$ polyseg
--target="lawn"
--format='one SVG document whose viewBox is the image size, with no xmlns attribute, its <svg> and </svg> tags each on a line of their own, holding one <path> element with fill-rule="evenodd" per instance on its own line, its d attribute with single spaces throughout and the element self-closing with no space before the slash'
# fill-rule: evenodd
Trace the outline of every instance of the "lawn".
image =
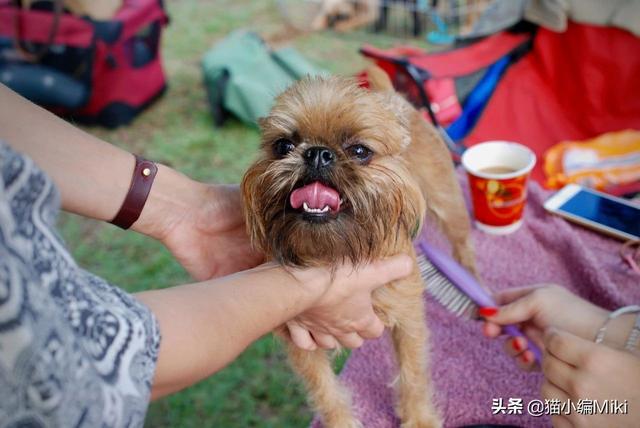
<svg viewBox="0 0 640 428">
<path fill-rule="evenodd" d="M 162 98 L 129 126 L 114 130 L 87 128 L 90 132 L 114 144 L 159 162 L 170 165 L 199 180 L 222 183 L 238 182 L 255 154 L 259 139 L 259 132 L 231 119 L 223 128 L 214 128 L 207 105 L 200 68 L 200 60 L 205 51 L 231 31 L 240 28 L 248 28 L 263 34 L 272 34 L 283 27 L 274 0 L 174 0 L 166 2 L 171 20 L 163 39 L 162 51 L 168 76 L 168 90 Z M 290 373 L 281 346 L 269 335 L 255 343 L 227 368 L 208 379 L 184 391 L 151 404 L 146 425 L 150 427 L 304 427 L 312 417 L 299 382 Z M 140 235 L 122 231 L 112 226 L 66 214 L 60 220 L 61 232 L 79 263 L 85 268 L 130 291 L 167 287 L 189 281 L 189 277 L 162 246 Z M 365 41 L 380 46 L 387 46 L 398 40 L 390 36 L 375 35 L 365 30 L 344 35 L 328 32 L 299 36 L 293 41 L 294 46 L 314 63 L 334 73 L 354 74 L 366 64 L 356 51 Z"/>
</svg>

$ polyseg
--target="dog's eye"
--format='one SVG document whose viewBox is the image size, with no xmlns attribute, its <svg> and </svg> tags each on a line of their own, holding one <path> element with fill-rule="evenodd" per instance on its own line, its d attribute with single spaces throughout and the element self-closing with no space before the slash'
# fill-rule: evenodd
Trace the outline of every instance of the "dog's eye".
<svg viewBox="0 0 640 428">
<path fill-rule="evenodd" d="M 346 151 L 349 157 L 356 159 L 358 162 L 365 163 L 369 161 L 373 155 L 373 151 L 367 147 L 358 143 L 347 148 Z"/>
<path fill-rule="evenodd" d="M 292 141 L 285 138 L 277 139 L 273 144 L 273 152 L 277 157 L 281 158 L 287 155 L 287 154 L 295 149 L 295 146 Z"/>
</svg>

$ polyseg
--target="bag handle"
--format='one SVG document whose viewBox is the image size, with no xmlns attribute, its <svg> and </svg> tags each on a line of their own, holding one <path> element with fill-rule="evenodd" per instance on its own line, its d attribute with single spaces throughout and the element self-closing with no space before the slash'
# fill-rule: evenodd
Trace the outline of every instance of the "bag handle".
<svg viewBox="0 0 640 428">
<path fill-rule="evenodd" d="M 21 10 L 20 0 L 12 0 L 16 7 L 16 12 L 14 22 L 16 36 L 14 40 L 16 50 L 27 62 L 38 63 L 46 55 L 53 43 L 58 32 L 61 18 L 64 8 L 64 0 L 50 0 L 53 4 L 53 20 L 47 41 L 35 52 L 26 47 L 23 40 L 21 40 L 22 27 Z"/>
</svg>

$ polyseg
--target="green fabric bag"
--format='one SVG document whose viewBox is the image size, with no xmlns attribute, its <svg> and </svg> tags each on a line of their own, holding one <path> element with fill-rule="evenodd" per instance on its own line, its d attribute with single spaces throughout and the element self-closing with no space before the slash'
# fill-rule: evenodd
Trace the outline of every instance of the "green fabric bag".
<svg viewBox="0 0 640 428">
<path fill-rule="evenodd" d="M 204 80 L 216 125 L 221 127 L 229 112 L 248 124 L 257 126 L 259 118 L 267 115 L 273 103 L 275 97 L 293 82 L 307 75 L 317 75 L 325 72 L 312 65 L 292 48 L 283 48 L 273 52 L 257 34 L 244 31 L 237 31 L 232 33 L 206 53 L 202 61 Z"/>
</svg>

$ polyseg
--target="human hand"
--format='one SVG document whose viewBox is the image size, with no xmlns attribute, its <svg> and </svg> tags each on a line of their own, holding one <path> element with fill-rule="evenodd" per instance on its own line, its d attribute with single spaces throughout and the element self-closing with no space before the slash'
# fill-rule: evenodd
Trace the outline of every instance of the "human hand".
<svg viewBox="0 0 640 428">
<path fill-rule="evenodd" d="M 203 280 L 225 275 L 256 266 L 263 261 L 263 256 L 252 249 L 246 232 L 240 191 L 238 185 L 213 185 L 197 182 L 164 165 L 159 165 L 159 171 L 139 220 L 133 225 L 133 229 L 162 242 L 195 280 Z"/>
<path fill-rule="evenodd" d="M 197 283 L 140 292 L 135 296 L 153 311 L 163 335 L 154 378 L 154 398 L 177 391 L 206 377 L 226 366 L 258 338 L 306 311 L 316 313 L 315 318 L 307 314 L 302 319 L 310 317 L 315 325 L 326 326 L 329 332 L 350 331 L 355 328 L 369 329 L 367 318 L 379 323 L 370 307 L 370 302 L 356 311 L 348 311 L 349 305 L 342 306 L 346 315 L 334 312 L 333 307 L 339 307 L 344 299 L 349 300 L 354 293 L 363 290 L 368 294 L 376 286 L 411 272 L 411 262 L 408 256 L 397 256 L 354 269 L 349 265 L 334 267 L 290 268 L 271 262 L 223 277 Z"/>
<path fill-rule="evenodd" d="M 203 280 L 228 274 L 253 267 L 263 261 L 263 256 L 252 248 L 246 232 L 240 193 L 238 185 L 206 185 L 198 183 L 199 190 L 193 204 L 177 214 L 177 218 L 161 240 L 188 272 L 197 280 Z"/>
<path fill-rule="evenodd" d="M 573 294 L 564 288 L 554 285 L 537 285 L 531 287 L 511 289 L 498 293 L 495 297 L 497 303 L 504 306 L 497 308 L 483 308 L 479 310 L 480 315 L 485 317 L 486 322 L 483 326 L 483 334 L 488 337 L 498 337 L 502 331 L 502 326 L 509 324 L 516 324 L 527 337 L 517 337 L 508 339 L 505 344 L 505 349 L 508 354 L 514 357 L 521 368 L 528 370 L 534 368 L 535 362 L 533 354 L 528 348 L 528 340 L 532 340 L 544 352 L 543 333 L 550 326 L 556 327 L 588 340 L 593 340 L 597 331 L 607 317 L 608 312 Z"/>
<path fill-rule="evenodd" d="M 571 413 L 551 416 L 554 427 L 602 427 L 606 426 L 625 427 L 636 427 L 640 425 L 640 391 L 638 387 L 640 380 L 640 359 L 629 352 L 613 349 L 562 330 L 548 329 L 543 338 L 545 352 L 542 364 L 542 370 L 545 377 L 541 392 L 543 398 L 578 405 L 581 400 L 595 400 L 601 405 L 606 401 L 616 400 L 628 409 L 629 414 L 613 414 L 613 412 L 597 412 L 591 415 L 571 409 Z"/>
<path fill-rule="evenodd" d="M 328 349 L 336 348 L 339 344 L 345 347 L 354 348 L 361 346 L 365 339 L 377 338 L 384 332 L 384 325 L 373 310 L 371 296 L 373 290 L 392 281 L 405 277 L 413 270 L 413 263 L 407 255 L 399 255 L 376 261 L 356 268 L 347 264 L 338 267 L 326 291 L 313 307 L 287 323 L 288 328 L 292 341 L 301 349 L 314 350 L 319 346 Z M 315 270 L 304 273 L 318 272 Z"/>
</svg>

